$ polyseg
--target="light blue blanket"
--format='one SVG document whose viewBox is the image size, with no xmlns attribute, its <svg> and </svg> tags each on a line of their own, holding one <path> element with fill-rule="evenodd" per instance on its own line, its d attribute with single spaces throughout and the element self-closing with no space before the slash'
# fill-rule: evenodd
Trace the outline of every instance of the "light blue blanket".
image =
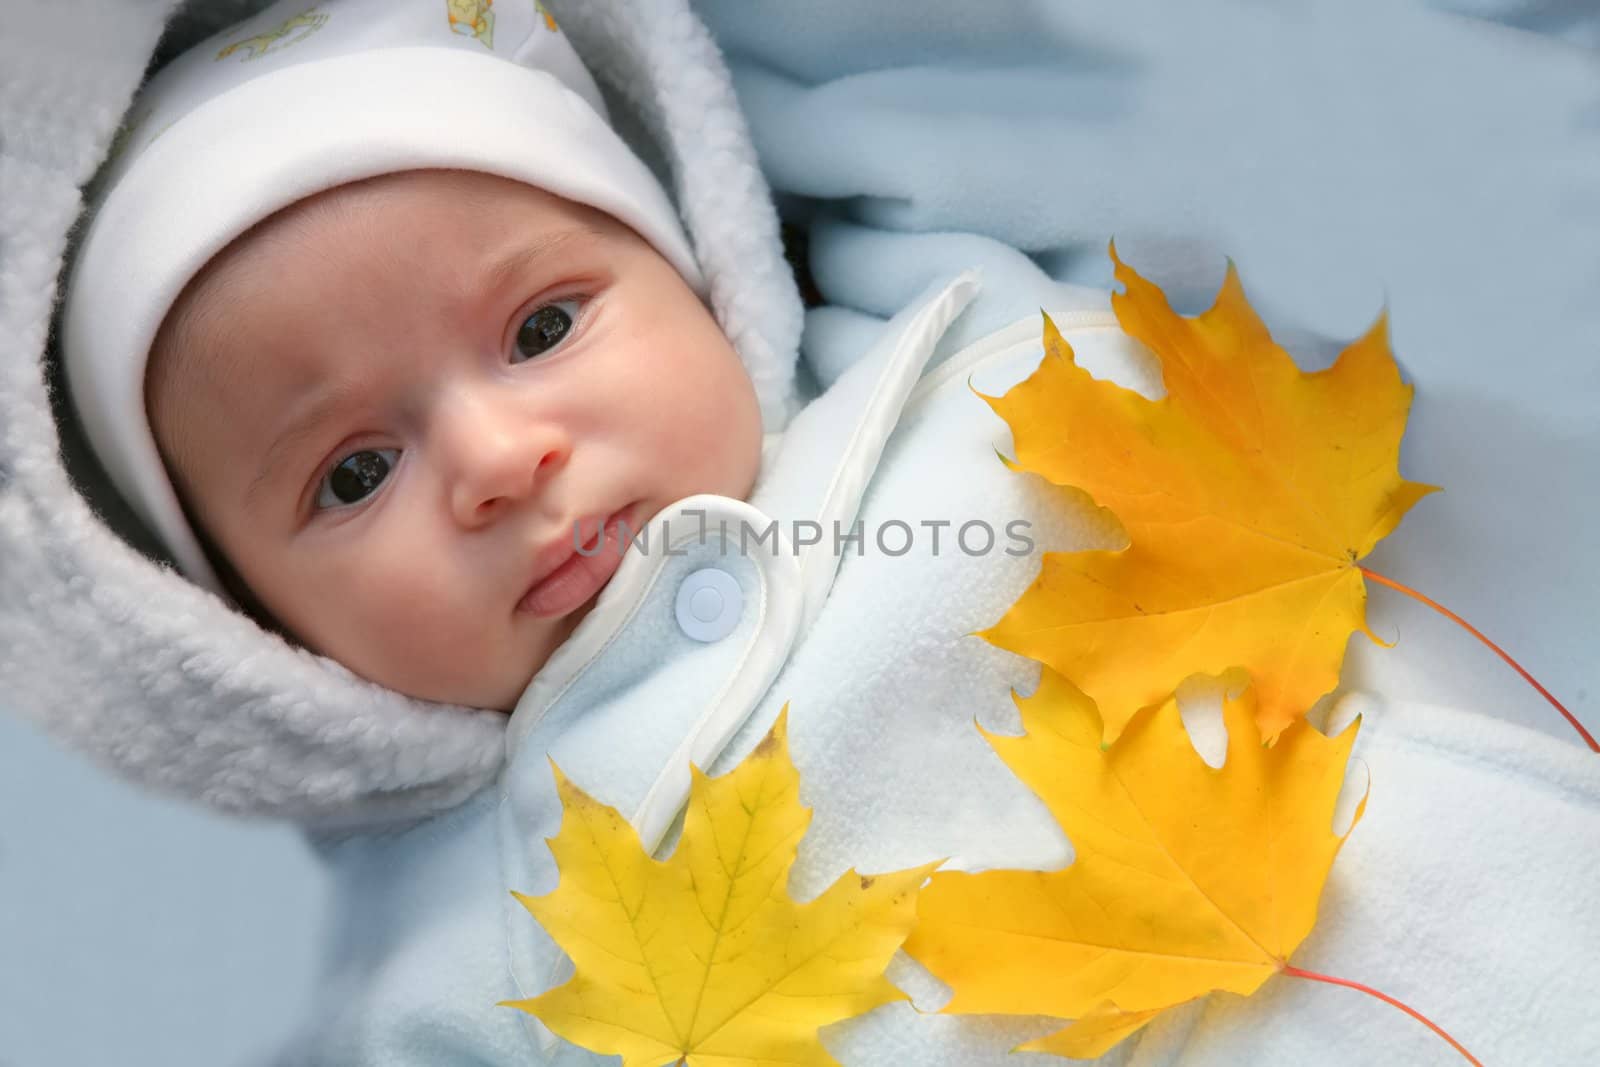
<svg viewBox="0 0 1600 1067">
<path fill-rule="evenodd" d="M 1397 2 L 1206 3 L 922 0 L 914 4 L 695 0 L 728 56 L 764 167 L 789 220 L 810 232 L 810 264 L 826 304 L 809 312 L 805 354 L 824 385 L 840 372 L 832 353 L 860 352 L 882 321 L 929 283 L 973 264 L 985 268 L 986 295 L 949 335 L 945 353 L 1047 303 L 1054 282 L 1110 287 L 1109 241 L 1187 313 L 1208 307 L 1231 256 L 1256 307 L 1306 368 L 1325 365 L 1387 307 L 1396 356 L 1416 391 L 1401 473 L 1447 489 L 1420 504 L 1367 564 L 1435 597 L 1498 639 L 1592 728 L 1600 727 L 1600 685 L 1592 666 L 1600 590 L 1600 474 L 1600 53 L 1600 12 L 1587 4 L 1460 0 L 1449 6 L 1505 22 Z M 1562 719 L 1494 656 L 1425 607 L 1381 590 L 1368 607 L 1375 632 L 1401 643 L 1389 653 L 1353 642 L 1350 679 L 1431 703 L 1466 704 L 1569 740 L 1576 737 Z"/>
<path fill-rule="evenodd" d="M 1208 307 L 1231 256 L 1255 305 L 1305 368 L 1322 367 L 1387 309 L 1396 356 L 1416 392 L 1401 471 L 1447 489 L 1420 504 L 1367 564 L 1440 600 L 1501 641 L 1594 730 L 1600 728 L 1600 680 L 1593 663 L 1600 591 L 1600 366 L 1600 14 L 1591 5 L 1339 3 L 1025 3 L 696 0 L 727 52 L 765 169 L 789 221 L 809 236 L 809 262 L 824 303 L 809 312 L 804 355 L 823 387 L 926 283 L 980 265 L 986 291 L 940 346 L 943 356 L 1039 307 L 1065 302 L 1061 286 L 1111 286 L 1107 241 L 1189 313 Z M 1558 714 L 1487 649 L 1424 606 L 1374 587 L 1368 620 L 1395 648 L 1351 641 L 1344 682 L 1435 708 L 1408 721 L 1368 719 L 1392 738 L 1363 752 L 1376 778 L 1371 812 L 1336 868 L 1305 962 L 1404 989 L 1491 1062 L 1580 1062 L 1600 1036 L 1583 1018 L 1597 951 L 1595 925 L 1557 902 L 1588 893 L 1600 848 L 1600 766 Z M 1453 1053 L 1423 1030 L 1354 995 L 1280 980 L 1247 1003 L 1225 995 L 1169 1016 L 1123 1053 L 1132 1063 L 1359 1062 L 1377 1046 L 1394 1062 L 1452 1063 Z M 1532 825 L 1494 815 L 1506 798 L 1553 806 Z"/>
</svg>

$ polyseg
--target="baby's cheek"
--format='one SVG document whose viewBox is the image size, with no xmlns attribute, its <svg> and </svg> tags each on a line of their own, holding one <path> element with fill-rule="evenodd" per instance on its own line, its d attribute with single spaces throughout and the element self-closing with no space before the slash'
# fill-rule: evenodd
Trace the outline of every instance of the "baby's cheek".
<svg viewBox="0 0 1600 1067">
<path fill-rule="evenodd" d="M 417 655 L 449 639 L 454 627 L 444 625 L 453 608 L 436 567 L 429 566 L 426 552 L 385 552 L 379 545 L 370 545 L 366 551 L 358 551 L 346 567 L 347 575 L 343 581 L 331 581 L 325 591 L 328 613 L 342 618 L 369 641 L 408 655 Z"/>
<path fill-rule="evenodd" d="M 684 375 L 673 383 L 673 405 L 683 437 L 692 439 L 683 442 L 686 447 L 719 444 L 725 449 L 752 436 L 759 438 L 759 411 L 752 386 L 740 365 L 719 359 L 701 359 L 696 373 Z"/>
<path fill-rule="evenodd" d="M 420 558 L 406 571 L 389 573 L 387 582 L 369 583 L 359 599 L 360 619 L 355 625 L 361 658 L 371 666 L 368 676 L 392 688 L 427 698 L 455 703 L 482 703 L 478 689 L 484 685 L 497 644 L 487 629 L 494 615 L 492 605 L 471 603 L 464 591 L 473 587 L 467 582 L 452 591 L 434 577 L 416 574 L 429 569 Z"/>
</svg>

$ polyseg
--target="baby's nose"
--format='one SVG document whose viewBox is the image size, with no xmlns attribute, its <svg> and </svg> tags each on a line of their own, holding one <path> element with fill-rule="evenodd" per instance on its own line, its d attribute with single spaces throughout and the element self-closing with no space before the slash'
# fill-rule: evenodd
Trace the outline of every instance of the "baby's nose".
<svg viewBox="0 0 1600 1067">
<path fill-rule="evenodd" d="M 481 408 L 475 412 L 458 412 L 450 449 L 453 459 L 452 508 L 463 525 L 474 525 L 489 520 L 502 511 L 543 492 L 552 477 L 571 455 L 571 442 L 563 427 L 555 420 L 539 417 L 524 410 L 492 411 Z"/>
</svg>

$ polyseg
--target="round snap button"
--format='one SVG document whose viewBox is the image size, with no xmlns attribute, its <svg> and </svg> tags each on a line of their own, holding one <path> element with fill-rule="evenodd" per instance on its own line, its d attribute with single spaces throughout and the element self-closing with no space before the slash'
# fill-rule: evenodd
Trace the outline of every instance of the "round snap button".
<svg viewBox="0 0 1600 1067">
<path fill-rule="evenodd" d="M 690 601 L 690 610 L 695 619 L 703 623 L 708 623 L 713 621 L 721 614 L 724 604 L 721 594 L 717 590 L 708 587 L 697 590 Z"/>
<path fill-rule="evenodd" d="M 738 623 L 742 607 L 742 594 L 736 579 L 726 571 L 710 566 L 686 575 L 678 590 L 675 603 L 676 620 L 683 633 L 692 639 L 707 643 L 717 641 L 731 633 Z"/>
</svg>

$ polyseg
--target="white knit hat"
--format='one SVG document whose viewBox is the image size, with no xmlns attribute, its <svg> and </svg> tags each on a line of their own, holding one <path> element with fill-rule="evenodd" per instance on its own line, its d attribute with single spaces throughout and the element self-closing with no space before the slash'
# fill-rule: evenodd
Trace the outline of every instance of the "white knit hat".
<svg viewBox="0 0 1600 1067">
<path fill-rule="evenodd" d="M 284 0 L 172 60 L 140 93 L 115 158 L 100 180 L 98 200 L 66 290 L 61 344 L 68 388 L 91 446 L 121 494 L 167 547 L 186 576 L 220 595 L 227 596 L 184 515 L 155 443 L 143 397 L 146 362 L 159 326 L 187 283 L 225 246 L 266 217 L 314 193 L 377 175 L 422 168 L 461 168 L 515 179 L 604 211 L 629 225 L 654 246 L 703 298 L 707 288 L 670 199 L 650 171 L 611 128 L 596 84 L 555 22 L 536 0 Z"/>
</svg>

